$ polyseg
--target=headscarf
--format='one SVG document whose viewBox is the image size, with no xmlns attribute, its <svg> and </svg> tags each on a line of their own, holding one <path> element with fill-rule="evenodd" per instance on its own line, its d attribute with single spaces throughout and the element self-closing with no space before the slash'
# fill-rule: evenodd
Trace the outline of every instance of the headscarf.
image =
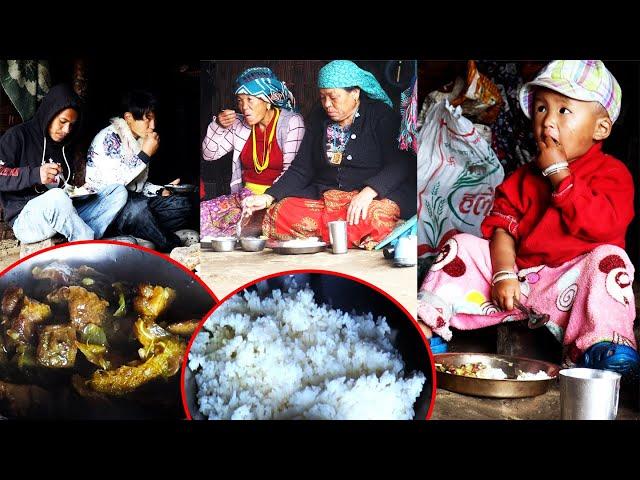
<svg viewBox="0 0 640 480">
<path fill-rule="evenodd" d="M 358 67 L 354 62 L 346 60 L 336 60 L 329 63 L 320 69 L 318 79 L 318 88 L 339 88 L 358 87 L 368 95 L 371 99 L 381 101 L 393 108 L 392 102 L 373 74 Z"/>
<path fill-rule="evenodd" d="M 292 110 L 295 108 L 295 99 L 284 83 L 279 80 L 272 70 L 266 67 L 254 67 L 246 70 L 237 77 L 234 84 L 234 95 L 243 94 L 250 95 L 281 108 Z"/>
</svg>

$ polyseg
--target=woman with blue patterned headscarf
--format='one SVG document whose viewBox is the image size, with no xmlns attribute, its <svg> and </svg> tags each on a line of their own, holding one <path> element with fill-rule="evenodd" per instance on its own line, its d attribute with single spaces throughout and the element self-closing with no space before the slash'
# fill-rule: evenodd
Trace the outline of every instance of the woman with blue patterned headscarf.
<svg viewBox="0 0 640 480">
<path fill-rule="evenodd" d="M 246 70 L 237 77 L 234 84 L 234 93 L 236 96 L 245 95 L 252 96 L 263 101 L 267 104 L 271 104 L 284 109 L 291 110 L 295 109 L 295 99 L 284 83 L 280 81 L 270 69 L 266 67 L 254 67 Z"/>
<path fill-rule="evenodd" d="M 416 209 L 415 155 L 399 149 L 397 140 L 400 129 L 400 116 L 393 109 L 392 101 L 371 73 L 346 60 L 335 60 L 326 65 L 319 71 L 318 84 L 321 105 L 307 118 L 307 130 L 295 162 L 279 182 L 268 189 L 261 195 L 254 195 L 244 200 L 245 207 L 253 211 L 267 208 L 277 201 L 268 211 L 263 223 L 263 232 L 271 238 L 284 239 L 320 236 L 325 242 L 329 240 L 327 223 L 334 220 L 345 220 L 349 223 L 348 238 L 350 246 L 371 249 L 392 231 L 399 219 L 414 216 Z"/>
<path fill-rule="evenodd" d="M 294 112 L 295 99 L 284 83 L 268 67 L 256 67 L 245 70 L 234 81 L 234 92 L 237 103 L 237 110 L 225 109 L 213 118 L 202 145 L 202 153 L 205 161 L 215 161 L 233 150 L 231 194 L 201 202 L 201 237 L 210 236 L 216 237 L 234 234 L 242 211 L 241 201 L 252 194 L 261 194 L 279 179 L 291 164 L 298 150 L 305 131 L 302 116 Z"/>
</svg>

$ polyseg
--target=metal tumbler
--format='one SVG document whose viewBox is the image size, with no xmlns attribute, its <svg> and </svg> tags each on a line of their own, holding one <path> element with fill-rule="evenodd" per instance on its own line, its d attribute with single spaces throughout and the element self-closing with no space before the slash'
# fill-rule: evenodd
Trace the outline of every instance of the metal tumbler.
<svg viewBox="0 0 640 480">
<path fill-rule="evenodd" d="M 337 254 L 347 253 L 348 249 L 347 232 L 347 221 L 332 221 L 328 223 L 330 240 L 332 247 L 332 253 Z"/>
<path fill-rule="evenodd" d="M 614 420 L 617 415 L 621 374 L 615 372 L 585 368 L 572 368 L 559 371 L 560 389 L 561 417 L 564 420 Z"/>
</svg>

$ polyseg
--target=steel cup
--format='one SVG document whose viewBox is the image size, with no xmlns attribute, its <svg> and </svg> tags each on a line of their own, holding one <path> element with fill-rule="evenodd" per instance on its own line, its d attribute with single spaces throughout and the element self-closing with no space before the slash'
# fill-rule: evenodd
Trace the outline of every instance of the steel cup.
<svg viewBox="0 0 640 480">
<path fill-rule="evenodd" d="M 560 389 L 561 418 L 565 420 L 613 420 L 617 417 L 620 383 L 621 375 L 611 371 L 582 368 L 572 368 L 559 371 Z"/>
<path fill-rule="evenodd" d="M 337 254 L 347 253 L 348 249 L 347 232 L 347 221 L 334 221 L 328 222 L 330 241 L 332 248 L 332 253 Z"/>
</svg>

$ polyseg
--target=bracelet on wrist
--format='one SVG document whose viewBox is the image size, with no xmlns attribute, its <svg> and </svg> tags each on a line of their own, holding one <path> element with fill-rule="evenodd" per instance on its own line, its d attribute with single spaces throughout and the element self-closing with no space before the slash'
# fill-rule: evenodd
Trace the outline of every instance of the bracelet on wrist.
<svg viewBox="0 0 640 480">
<path fill-rule="evenodd" d="M 512 270 L 499 270 L 493 274 L 492 279 L 496 278 L 498 275 L 505 274 L 514 274 L 516 273 Z"/>
<path fill-rule="evenodd" d="M 548 174 L 544 176 L 547 177 L 548 177 L 556 174 L 563 170 L 569 170 L 568 167 L 561 167 L 556 169 L 555 169 L 547 173 Z"/>
<path fill-rule="evenodd" d="M 546 168 L 542 171 L 542 175 L 545 177 L 555 174 L 562 170 L 568 170 L 569 166 L 568 162 L 564 161 L 565 162 L 558 162 L 551 165 Z"/>
<path fill-rule="evenodd" d="M 515 272 L 511 271 L 504 271 L 504 270 L 495 273 L 492 278 L 491 285 L 493 286 L 501 281 L 509 279 L 518 280 L 518 276 Z"/>
</svg>

